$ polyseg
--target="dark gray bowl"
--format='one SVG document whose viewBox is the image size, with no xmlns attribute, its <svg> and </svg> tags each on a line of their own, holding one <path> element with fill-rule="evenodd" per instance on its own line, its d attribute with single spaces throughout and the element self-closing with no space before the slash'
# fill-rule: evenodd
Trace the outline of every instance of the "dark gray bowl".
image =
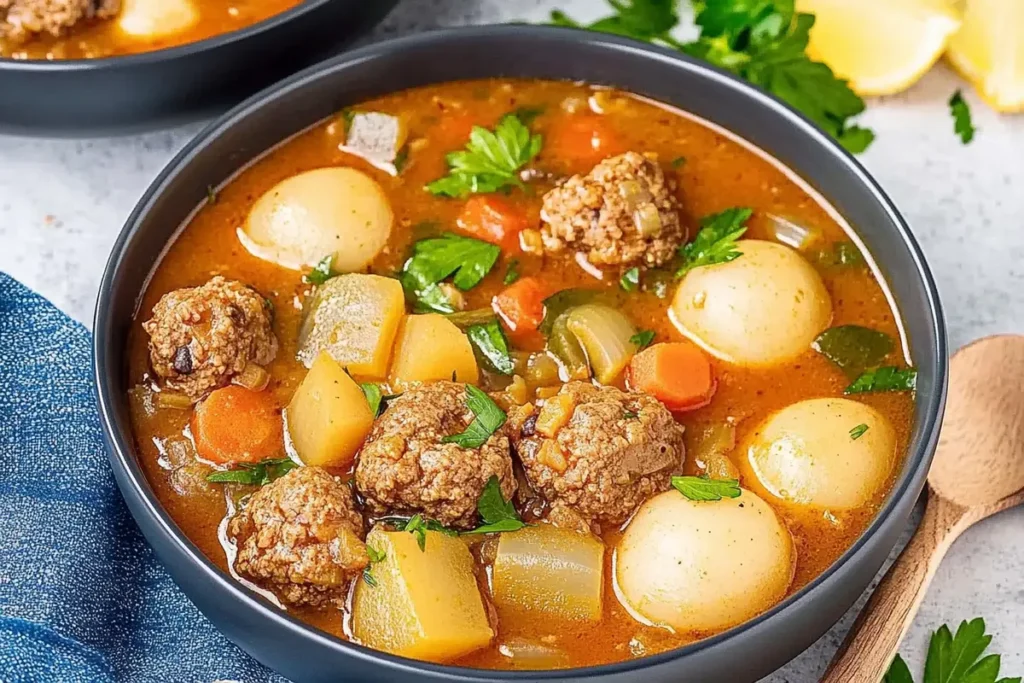
<svg viewBox="0 0 1024 683">
<path fill-rule="evenodd" d="M 246 28 L 186 45 L 140 54 L 88 60 L 23 61 L 0 58 L 0 133 L 57 136 L 119 134 L 155 128 L 191 120 L 226 109 L 251 93 L 309 64 L 361 35 L 384 17 L 399 0 L 307 0 L 300 5 Z"/>
<path fill-rule="evenodd" d="M 378 44 L 341 56 L 297 75 L 245 102 L 208 128 L 173 160 L 141 199 L 115 245 L 102 281 L 95 319 L 95 363 L 100 407 L 115 476 L 133 515 L 156 552 L 186 594 L 230 638 L 257 659 L 295 681 L 394 680 L 405 677 L 439 681 L 572 680 L 738 683 L 768 674 L 805 649 L 833 625 L 865 589 L 896 542 L 921 491 L 935 447 L 947 382 L 945 333 L 935 285 L 917 244 L 895 207 L 861 166 L 821 131 L 772 97 L 704 64 L 624 39 L 565 29 L 501 26 L 442 31 Z M 141 292 L 166 245 L 208 191 L 277 142 L 348 105 L 395 90 L 448 80 L 514 76 L 580 80 L 618 86 L 680 107 L 732 131 L 778 158 L 810 183 L 852 223 L 876 259 L 902 312 L 919 376 L 910 456 L 881 512 L 854 546 L 812 583 L 761 616 L 717 636 L 674 651 L 618 664 L 562 671 L 508 673 L 434 665 L 396 657 L 345 642 L 305 626 L 232 580 L 204 557 L 159 506 L 138 464 L 129 425 L 126 390 L 126 338 Z"/>
</svg>

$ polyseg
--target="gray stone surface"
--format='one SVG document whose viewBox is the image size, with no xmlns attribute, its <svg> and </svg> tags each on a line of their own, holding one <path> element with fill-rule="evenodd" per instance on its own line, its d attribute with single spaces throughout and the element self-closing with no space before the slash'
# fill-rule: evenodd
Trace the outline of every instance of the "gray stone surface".
<svg viewBox="0 0 1024 683">
<path fill-rule="evenodd" d="M 906 94 L 871 102 L 864 122 L 876 130 L 879 139 L 862 160 L 901 207 L 922 244 L 938 280 L 948 320 L 952 348 L 985 334 L 1024 331 L 1024 289 L 1018 280 L 1024 267 L 1024 117 L 996 116 L 967 89 L 980 131 L 973 145 L 962 147 L 954 136 L 945 101 L 962 83 L 942 64 Z M 199 129 L 199 124 L 143 136 L 82 141 L 51 141 L 0 136 L 0 268 L 39 291 L 75 318 L 89 323 L 97 284 L 110 245 L 137 198 L 165 162 Z M 915 672 L 921 671 L 929 632 L 940 624 L 983 615 L 995 637 L 992 647 L 1004 653 L 1004 675 L 1024 675 L 1024 652 L 1017 646 L 1024 638 L 1024 525 L 1024 510 L 1016 510 L 980 524 L 956 543 L 939 571 L 902 649 Z M 541 19 L 554 7 L 569 8 L 583 17 L 603 11 L 599 0 L 407 0 L 373 36 L 383 38 L 433 27 L 514 19 Z M 855 615 L 853 610 L 827 636 L 768 680 L 774 683 L 816 681 Z"/>
</svg>

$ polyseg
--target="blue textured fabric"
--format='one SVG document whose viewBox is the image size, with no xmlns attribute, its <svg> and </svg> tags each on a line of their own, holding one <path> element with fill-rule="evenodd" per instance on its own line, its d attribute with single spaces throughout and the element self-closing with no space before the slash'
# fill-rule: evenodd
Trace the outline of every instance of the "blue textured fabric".
<svg viewBox="0 0 1024 683">
<path fill-rule="evenodd" d="M 181 593 L 152 553 L 125 507 L 109 469 L 92 392 L 90 333 L 38 296 L 0 272 L 0 683 L 144 683 L 238 681 L 246 683 L 285 682 L 226 640 Z"/>
</svg>

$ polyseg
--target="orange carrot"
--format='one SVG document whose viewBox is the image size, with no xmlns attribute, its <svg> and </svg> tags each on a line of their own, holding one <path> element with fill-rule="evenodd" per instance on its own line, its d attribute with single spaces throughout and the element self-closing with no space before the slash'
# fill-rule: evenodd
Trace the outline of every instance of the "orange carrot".
<svg viewBox="0 0 1024 683">
<path fill-rule="evenodd" d="M 519 233 L 530 225 L 529 218 L 524 210 L 501 196 L 492 194 L 488 195 L 476 195 L 467 200 L 456 222 L 457 226 L 464 232 L 473 237 L 498 245 L 507 250 L 517 249 L 519 244 Z"/>
<path fill-rule="evenodd" d="M 624 152 L 625 149 L 619 136 L 603 116 L 594 114 L 578 114 L 560 118 L 551 128 L 545 140 L 545 155 L 563 162 L 573 170 L 585 171 L 603 159 Z"/>
<path fill-rule="evenodd" d="M 531 277 L 523 277 L 502 291 L 494 297 L 492 304 L 495 311 L 501 318 L 512 333 L 527 333 L 536 331 L 544 317 L 544 300 L 547 295 L 546 290 L 537 278 Z"/>
<path fill-rule="evenodd" d="M 196 407 L 191 424 L 192 435 L 199 455 L 208 460 L 219 463 L 257 462 L 280 455 L 283 451 L 283 425 L 280 410 L 269 393 L 252 391 L 239 386 L 231 385 L 214 391 Z"/>
<path fill-rule="evenodd" d="M 631 389 L 652 395 L 674 411 L 692 410 L 707 405 L 713 396 L 716 386 L 710 362 L 701 349 L 691 342 L 658 343 L 640 352 L 631 360 L 628 375 L 628 384 Z"/>
</svg>

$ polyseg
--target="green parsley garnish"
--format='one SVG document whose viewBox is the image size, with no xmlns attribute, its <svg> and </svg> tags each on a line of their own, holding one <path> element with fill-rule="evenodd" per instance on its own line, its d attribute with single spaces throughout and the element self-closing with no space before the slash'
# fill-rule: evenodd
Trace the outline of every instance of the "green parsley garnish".
<svg viewBox="0 0 1024 683">
<path fill-rule="evenodd" d="M 902 369 L 891 366 L 885 366 L 866 371 L 855 379 L 844 391 L 846 395 L 873 392 L 913 391 L 916 387 L 917 371 L 913 368 L 906 368 Z"/>
<path fill-rule="evenodd" d="M 511 259 L 508 263 L 505 275 L 503 279 L 503 284 L 508 285 L 512 284 L 517 281 L 520 277 L 518 269 L 519 263 L 518 259 Z"/>
<path fill-rule="evenodd" d="M 860 438 L 869 428 L 867 424 L 861 423 L 850 430 L 849 434 L 852 440 L 856 440 Z"/>
<path fill-rule="evenodd" d="M 873 131 L 850 124 L 850 120 L 865 109 L 864 101 L 825 64 L 811 60 L 806 53 L 810 30 L 814 23 L 813 14 L 795 12 L 793 0 L 706 0 L 694 3 L 699 38 L 684 44 L 671 37 L 671 32 L 679 22 L 675 0 L 608 0 L 616 13 L 589 24 L 579 24 L 560 12 L 552 12 L 552 23 L 621 35 L 675 49 L 730 71 L 780 98 L 812 120 L 853 153 L 864 151 L 874 139 Z"/>
<path fill-rule="evenodd" d="M 623 415 L 624 419 L 635 419 L 638 417 L 638 413 L 633 411 L 625 411 Z"/>
<path fill-rule="evenodd" d="M 370 563 L 363 571 L 362 578 L 370 587 L 376 587 L 378 584 L 372 573 L 372 565 L 380 562 L 384 560 L 386 556 L 384 551 L 379 551 L 367 543 L 366 548 Z"/>
<path fill-rule="evenodd" d="M 996 654 L 984 654 L 992 639 L 992 635 L 986 635 L 984 619 L 977 618 L 969 622 L 962 621 L 954 636 L 946 625 L 941 626 L 931 637 L 925 665 L 923 683 L 1021 683 L 1021 677 L 999 677 L 1001 658 Z M 903 659 L 897 653 L 882 683 L 914 683 L 910 670 Z"/>
<path fill-rule="evenodd" d="M 510 500 L 505 500 L 502 494 L 498 476 L 492 475 L 487 482 L 478 501 L 478 512 L 484 524 L 473 530 L 462 533 L 467 534 L 475 534 L 517 531 L 527 526 L 521 518 Z"/>
<path fill-rule="evenodd" d="M 400 278 L 407 292 L 422 308 L 443 313 L 453 313 L 454 309 L 446 294 L 437 285 L 451 275 L 454 286 L 464 291 L 476 286 L 492 269 L 500 255 L 500 247 L 480 240 L 445 232 L 441 237 L 420 240 L 414 244 L 412 257 L 407 261 Z"/>
<path fill-rule="evenodd" d="M 639 288 L 640 278 L 639 267 L 632 267 L 623 273 L 620 279 L 620 287 L 627 292 L 633 292 Z"/>
<path fill-rule="evenodd" d="M 287 457 L 278 459 L 267 459 L 257 463 L 239 463 L 239 468 L 235 469 L 213 472 L 207 475 L 207 481 L 215 483 L 229 483 L 258 486 L 266 485 L 283 476 L 299 465 Z"/>
<path fill-rule="evenodd" d="M 969 144 L 973 139 L 977 129 L 973 126 L 971 112 L 969 106 L 962 96 L 962 92 L 958 89 L 951 97 L 948 103 L 949 105 L 951 114 L 954 120 L 954 131 L 964 145 Z"/>
<path fill-rule="evenodd" d="M 673 169 L 677 169 L 683 166 L 687 161 L 686 156 L 679 156 L 674 159 L 670 162 Z"/>
<path fill-rule="evenodd" d="M 465 149 L 448 154 L 446 158 L 449 168 L 449 175 L 427 184 L 426 189 L 433 194 L 460 198 L 475 193 L 493 192 L 512 187 L 522 187 L 522 183 L 517 172 L 538 154 L 542 145 L 541 135 L 532 135 L 524 123 L 514 114 L 508 114 L 501 119 L 493 132 L 479 126 L 474 126 Z"/>
<path fill-rule="evenodd" d="M 457 532 L 443 525 L 435 520 L 423 518 L 421 514 L 416 514 L 407 520 L 401 530 L 408 532 L 413 534 L 421 551 L 425 551 L 426 539 L 426 531 L 435 531 L 450 536 L 456 536 Z"/>
<path fill-rule="evenodd" d="M 377 384 L 369 383 L 361 383 L 360 386 L 366 398 L 371 410 L 372 415 L 375 417 L 379 416 L 382 403 L 383 394 L 380 388 Z"/>
<path fill-rule="evenodd" d="M 699 476 L 673 476 L 671 480 L 672 486 L 678 490 L 684 497 L 694 501 L 717 501 L 723 498 L 735 498 L 741 495 L 738 479 L 712 479 L 706 475 Z"/>
<path fill-rule="evenodd" d="M 334 271 L 333 266 L 334 254 L 329 254 L 319 261 L 315 267 L 308 273 L 304 277 L 306 282 L 317 285 L 322 285 L 328 280 L 340 274 Z"/>
<path fill-rule="evenodd" d="M 857 377 L 869 369 L 879 367 L 894 348 L 894 342 L 890 336 L 882 332 L 856 325 L 842 325 L 825 330 L 812 342 L 812 348 L 837 366 L 852 379 Z"/>
<path fill-rule="evenodd" d="M 467 336 L 472 344 L 493 370 L 504 375 L 512 375 L 514 371 L 514 364 L 509 352 L 508 343 L 502 328 L 496 320 L 492 320 L 484 324 L 471 325 L 466 331 Z"/>
<path fill-rule="evenodd" d="M 652 330 L 643 330 L 630 337 L 629 341 L 635 345 L 636 345 L 638 350 L 642 350 L 651 344 L 655 337 L 655 332 Z"/>
<path fill-rule="evenodd" d="M 541 106 L 523 106 L 514 110 L 512 113 L 523 125 L 528 126 L 532 124 L 535 119 L 545 112 L 545 107 Z"/>
<path fill-rule="evenodd" d="M 676 271 L 676 277 L 680 277 L 690 270 L 699 267 L 726 263 L 738 258 L 741 254 L 735 242 L 746 232 L 747 228 L 745 224 L 752 214 L 752 210 L 748 208 L 731 208 L 724 211 L 704 217 L 701 221 L 699 231 L 695 239 L 681 247 L 680 252 L 684 264 Z"/>
<path fill-rule="evenodd" d="M 487 394 L 475 386 L 466 384 L 466 404 L 475 417 L 463 433 L 445 436 L 441 441 L 445 443 L 455 443 L 463 448 L 476 448 L 484 444 L 506 421 L 506 415 Z"/>
</svg>

